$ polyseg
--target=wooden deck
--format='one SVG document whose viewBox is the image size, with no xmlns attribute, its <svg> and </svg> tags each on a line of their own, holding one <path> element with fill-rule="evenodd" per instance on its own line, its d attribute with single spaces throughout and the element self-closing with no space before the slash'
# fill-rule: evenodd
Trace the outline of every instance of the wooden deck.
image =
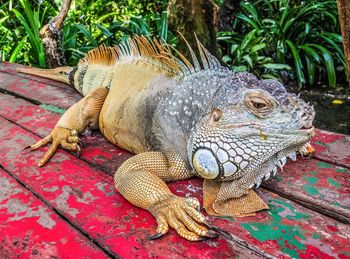
<svg viewBox="0 0 350 259">
<path fill-rule="evenodd" d="M 270 206 L 270 210 L 259 213 L 254 217 L 237 218 L 211 217 L 210 222 L 232 233 L 231 238 L 223 237 L 203 242 L 192 243 L 181 238 L 172 231 L 160 240 L 150 241 L 145 238 L 156 230 L 155 220 L 148 212 L 130 205 L 113 187 L 113 174 L 121 163 L 132 155 L 107 142 L 97 131 L 83 137 L 85 145 L 80 158 L 60 149 L 45 167 L 39 169 L 36 165 L 48 147 L 32 153 L 21 153 L 23 148 L 49 133 L 63 112 L 80 98 L 79 94 L 67 86 L 53 81 L 16 73 L 14 65 L 1 62 L 0 67 L 0 231 L 0 258 L 45 258 L 51 256 L 61 258 L 100 258 L 111 257 L 206 258 L 247 257 L 256 258 L 350 258 L 350 136 L 318 130 L 313 142 L 317 152 L 313 159 L 298 158 L 296 162 L 288 161 L 284 172 L 279 172 L 275 178 L 265 183 L 258 193 Z M 191 179 L 170 184 L 171 190 L 181 196 L 190 195 L 201 199 L 201 179 Z"/>
</svg>

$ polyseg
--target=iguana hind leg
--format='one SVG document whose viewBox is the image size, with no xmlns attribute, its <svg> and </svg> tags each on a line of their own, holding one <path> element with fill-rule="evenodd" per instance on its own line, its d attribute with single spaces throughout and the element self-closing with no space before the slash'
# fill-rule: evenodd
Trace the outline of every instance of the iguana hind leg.
<svg viewBox="0 0 350 259">
<path fill-rule="evenodd" d="M 32 151 L 37 149 L 42 146 L 46 145 L 47 143 L 52 142 L 51 146 L 42 159 L 38 162 L 38 166 L 42 166 L 50 159 L 57 149 L 60 146 L 65 149 L 77 151 L 80 155 L 80 150 L 78 134 L 83 132 L 88 128 L 94 129 L 98 128 L 98 123 L 99 115 L 105 99 L 108 93 L 108 89 L 101 87 L 97 88 L 67 110 L 57 123 L 55 127 L 47 137 L 28 147 Z"/>
<path fill-rule="evenodd" d="M 158 238 L 168 232 L 169 226 L 176 230 L 179 235 L 191 241 L 197 241 L 216 236 L 216 233 L 201 225 L 206 223 L 205 217 L 199 212 L 199 202 L 194 198 L 183 198 L 172 194 L 165 183 L 165 181 L 171 181 L 189 178 L 194 175 L 186 168 L 184 163 L 175 152 L 164 154 L 160 152 L 145 152 L 131 158 L 122 164 L 115 174 L 114 179 L 116 188 L 128 201 L 137 206 L 146 209 L 151 212 L 156 219 L 158 226 L 156 230 L 157 234 L 149 238 L 151 239 Z"/>
</svg>

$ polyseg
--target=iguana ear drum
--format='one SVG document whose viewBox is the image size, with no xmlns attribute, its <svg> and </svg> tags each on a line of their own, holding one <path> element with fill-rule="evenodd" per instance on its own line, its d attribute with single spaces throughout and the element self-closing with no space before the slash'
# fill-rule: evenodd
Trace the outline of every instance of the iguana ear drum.
<svg viewBox="0 0 350 259">
<path fill-rule="evenodd" d="M 217 161 L 215 157 L 212 152 L 208 149 L 204 149 L 200 148 L 201 149 L 197 149 L 193 157 L 192 163 L 194 168 L 198 174 L 202 177 L 206 179 L 215 179 L 219 174 L 219 166 Z"/>
</svg>

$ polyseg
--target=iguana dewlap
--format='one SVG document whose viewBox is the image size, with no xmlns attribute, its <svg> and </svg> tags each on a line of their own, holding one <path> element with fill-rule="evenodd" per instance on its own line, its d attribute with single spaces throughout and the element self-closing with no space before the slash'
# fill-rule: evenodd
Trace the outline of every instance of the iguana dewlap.
<svg viewBox="0 0 350 259">
<path fill-rule="evenodd" d="M 267 180 L 277 172 L 277 167 L 283 167 L 288 157 L 295 161 L 296 153 L 306 154 L 310 148 L 309 141 L 314 131 L 312 125 L 315 110 L 294 94 L 287 93 L 283 85 L 273 80 L 259 80 L 250 73 L 235 73 L 224 67 L 198 42 L 201 64 L 191 50 L 193 62 L 190 62 L 177 52 L 179 59 L 171 53 L 169 46 L 163 46 L 156 40 L 150 41 L 143 37 L 135 37 L 120 45 L 112 48 L 102 46 L 89 52 L 86 58 L 82 59 L 76 67 L 63 67 L 50 70 L 32 69 L 18 69 L 22 72 L 34 74 L 68 83 L 75 87 L 84 97 L 66 112 L 49 135 L 30 147 L 32 151 L 52 141 L 52 146 L 39 163 L 42 167 L 54 153 L 59 145 L 66 149 L 80 151 L 78 135 L 89 128 L 95 129 L 99 128 L 104 136 L 115 145 L 137 154 L 123 163 L 115 174 L 115 187 L 128 200 L 135 205 L 148 210 L 155 216 L 158 224 L 156 238 L 165 234 L 171 226 L 180 235 L 189 240 L 199 240 L 216 235 L 215 231 L 209 229 L 204 217 L 199 211 L 199 204 L 196 199 L 178 197 L 170 192 L 165 182 L 189 178 L 195 175 L 204 178 L 204 205 L 208 213 L 218 215 L 249 215 L 268 206 L 255 193 L 252 188 L 257 188 L 263 180 Z"/>
</svg>

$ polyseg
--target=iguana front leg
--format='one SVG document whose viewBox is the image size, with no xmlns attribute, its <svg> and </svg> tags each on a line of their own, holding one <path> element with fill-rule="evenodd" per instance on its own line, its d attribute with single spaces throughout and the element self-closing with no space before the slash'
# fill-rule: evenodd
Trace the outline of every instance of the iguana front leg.
<svg viewBox="0 0 350 259">
<path fill-rule="evenodd" d="M 62 148 L 70 150 L 77 150 L 79 155 L 80 150 L 78 134 L 83 132 L 88 128 L 94 129 L 98 128 L 98 123 L 99 115 L 105 99 L 108 93 L 108 88 L 101 87 L 96 89 L 72 106 L 65 112 L 49 135 L 28 147 L 32 151 L 37 149 L 42 146 L 46 145 L 47 143 L 52 142 L 52 145 L 43 157 L 38 163 L 39 167 L 43 166 L 52 156 L 60 145 Z"/>
<path fill-rule="evenodd" d="M 178 155 L 174 152 L 164 154 L 160 152 L 145 152 L 137 155 L 129 159 L 121 165 L 115 174 L 114 179 L 116 188 L 128 201 L 137 206 L 149 210 L 156 219 L 158 226 L 156 232 L 158 233 L 149 239 L 155 239 L 167 233 L 169 229 L 169 225 L 176 230 L 179 235 L 191 241 L 197 241 L 216 236 L 215 232 L 201 225 L 202 224 L 207 224 L 204 216 L 198 211 L 200 206 L 198 200 L 194 198 L 185 198 L 179 197 L 171 193 L 164 181 L 171 181 L 190 178 L 194 175 L 186 168 L 185 164 Z"/>
</svg>

